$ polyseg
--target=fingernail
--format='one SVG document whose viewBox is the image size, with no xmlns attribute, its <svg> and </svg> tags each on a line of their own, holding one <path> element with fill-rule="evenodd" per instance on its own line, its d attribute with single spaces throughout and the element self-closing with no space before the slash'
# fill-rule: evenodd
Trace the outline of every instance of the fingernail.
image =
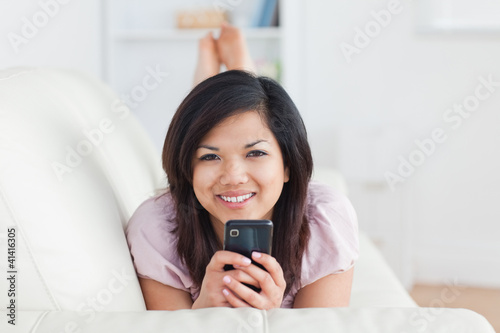
<svg viewBox="0 0 500 333">
<path fill-rule="evenodd" d="M 249 265 L 247 264 L 251 264 L 251 259 L 245 257 L 242 261 L 244 262 L 242 263 Z"/>
<path fill-rule="evenodd" d="M 258 252 L 253 252 L 252 255 L 254 258 L 261 258 L 262 254 Z"/>
<path fill-rule="evenodd" d="M 224 276 L 223 280 L 224 282 L 224 283 L 228 284 L 232 281 L 231 280 L 229 276 Z"/>
<path fill-rule="evenodd" d="M 229 294 L 229 292 L 225 289 L 222 290 L 222 291 L 225 296 L 228 296 Z"/>
</svg>

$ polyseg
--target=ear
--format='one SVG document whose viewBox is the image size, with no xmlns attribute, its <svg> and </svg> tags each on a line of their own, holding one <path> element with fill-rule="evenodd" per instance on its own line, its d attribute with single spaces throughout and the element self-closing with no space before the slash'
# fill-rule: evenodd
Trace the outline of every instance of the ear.
<svg viewBox="0 0 500 333">
<path fill-rule="evenodd" d="M 285 167 L 284 178 L 284 183 L 287 183 L 289 180 L 289 167 Z"/>
</svg>

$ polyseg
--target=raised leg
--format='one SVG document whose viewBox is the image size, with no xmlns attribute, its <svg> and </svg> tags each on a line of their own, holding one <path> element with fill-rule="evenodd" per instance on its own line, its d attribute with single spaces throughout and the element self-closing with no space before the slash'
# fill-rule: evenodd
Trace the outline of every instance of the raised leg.
<svg viewBox="0 0 500 333">
<path fill-rule="evenodd" d="M 228 70 L 237 69 L 245 70 L 255 72 L 255 67 L 250 55 L 245 39 L 241 31 L 237 28 L 226 23 L 224 23 L 221 28 L 221 32 L 216 44 L 220 60 L 225 65 Z"/>
<path fill-rule="evenodd" d="M 211 31 L 199 41 L 198 54 L 198 60 L 194 76 L 193 85 L 196 85 L 206 79 L 219 73 L 221 64 L 218 53 L 217 48 L 216 41 L 213 36 Z"/>
<path fill-rule="evenodd" d="M 219 73 L 221 64 L 224 64 L 228 70 L 236 69 L 249 71 L 255 73 L 255 67 L 250 55 L 245 39 L 241 31 L 237 28 L 226 23 L 221 26 L 221 31 L 220 36 L 217 40 L 213 37 L 212 32 L 209 33 L 199 41 L 198 59 L 193 82 L 194 86 L 206 79 Z"/>
</svg>

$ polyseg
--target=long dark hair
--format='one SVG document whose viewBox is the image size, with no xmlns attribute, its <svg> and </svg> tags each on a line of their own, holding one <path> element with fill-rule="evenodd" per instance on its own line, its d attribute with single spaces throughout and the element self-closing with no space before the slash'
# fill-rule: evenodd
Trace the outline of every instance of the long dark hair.
<svg viewBox="0 0 500 333">
<path fill-rule="evenodd" d="M 289 181 L 285 183 L 281 194 L 273 210 L 272 220 L 274 224 L 273 255 L 282 267 L 287 285 L 285 295 L 295 283 L 300 283 L 302 256 L 308 243 L 310 232 L 306 212 L 307 192 L 313 166 L 312 158 L 303 121 L 294 103 L 284 89 L 276 82 L 269 78 L 256 76 L 244 71 L 233 70 L 221 73 L 206 80 L 195 87 L 181 103 L 172 120 L 165 139 L 162 158 L 163 166 L 168 178 L 170 192 L 177 208 L 177 218 L 174 232 L 178 238 L 177 247 L 178 254 L 187 266 L 196 287 L 201 287 L 207 265 L 216 251 L 221 249 L 207 211 L 201 206 L 195 195 L 192 184 L 193 169 L 192 160 L 199 143 L 208 132 L 223 120 L 233 115 L 249 111 L 257 111 L 265 121 L 276 138 L 282 152 L 284 164 L 289 170 Z"/>
</svg>

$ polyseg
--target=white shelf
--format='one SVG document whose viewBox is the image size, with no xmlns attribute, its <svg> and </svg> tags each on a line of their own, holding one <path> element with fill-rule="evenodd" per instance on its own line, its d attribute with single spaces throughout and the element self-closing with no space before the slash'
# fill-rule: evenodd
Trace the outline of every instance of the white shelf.
<svg viewBox="0 0 500 333">
<path fill-rule="evenodd" d="M 417 26 L 417 32 L 422 33 L 460 33 L 483 34 L 496 34 L 500 33 L 500 24 L 490 25 L 473 24 L 459 23 L 428 23 Z"/>
<path fill-rule="evenodd" d="M 157 30 L 121 30 L 115 31 L 112 37 L 115 41 L 172 41 L 195 40 L 200 38 L 210 31 L 218 32 L 218 29 L 165 29 L 163 30 L 159 29 Z M 250 28 L 243 31 L 247 39 L 275 39 L 277 40 L 281 38 L 281 31 L 279 27 L 270 27 L 268 28 Z"/>
</svg>

